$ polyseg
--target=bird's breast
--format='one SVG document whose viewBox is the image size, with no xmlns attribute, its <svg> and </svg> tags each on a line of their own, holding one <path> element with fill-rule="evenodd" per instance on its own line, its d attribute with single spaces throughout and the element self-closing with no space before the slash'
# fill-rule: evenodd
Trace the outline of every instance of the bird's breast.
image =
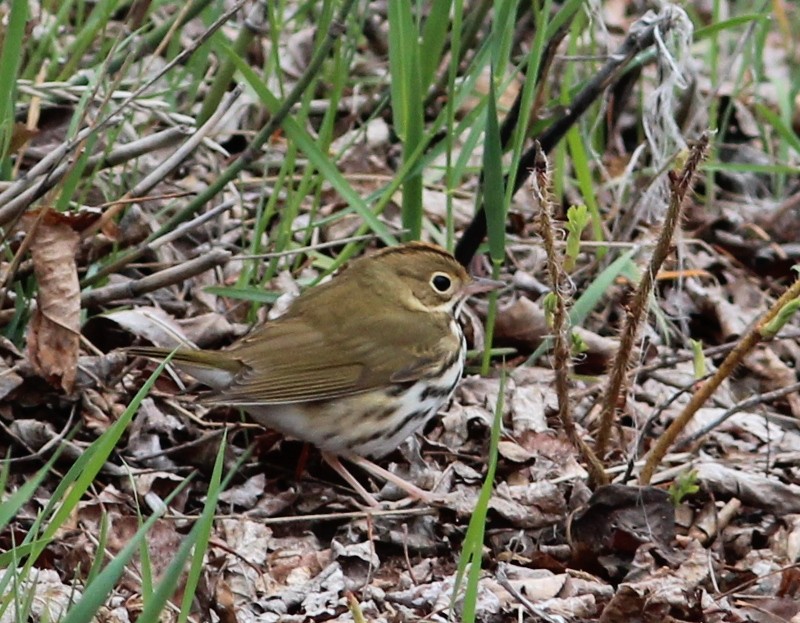
<svg viewBox="0 0 800 623">
<path fill-rule="evenodd" d="M 340 398 L 299 403 L 247 407 L 252 417 L 264 425 L 278 430 L 290 436 L 312 443 L 324 451 L 336 453 L 351 452 L 368 457 L 380 457 L 395 449 L 407 438 L 422 428 L 451 397 L 463 372 L 466 347 L 463 334 L 459 325 L 453 321 L 461 347 L 452 353 L 433 374 L 412 383 L 395 384 Z"/>
</svg>

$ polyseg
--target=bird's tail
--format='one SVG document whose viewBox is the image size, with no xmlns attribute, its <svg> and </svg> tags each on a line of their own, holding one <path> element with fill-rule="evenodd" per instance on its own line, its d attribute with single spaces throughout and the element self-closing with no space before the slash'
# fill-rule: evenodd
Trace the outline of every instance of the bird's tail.
<svg viewBox="0 0 800 623">
<path fill-rule="evenodd" d="M 177 350 L 155 347 L 129 347 L 125 352 L 131 356 L 138 356 L 160 361 L 165 359 L 172 353 L 171 363 L 204 384 L 219 391 L 228 388 L 235 377 L 244 367 L 240 361 L 228 355 L 223 351 L 209 351 L 179 347 Z"/>
</svg>

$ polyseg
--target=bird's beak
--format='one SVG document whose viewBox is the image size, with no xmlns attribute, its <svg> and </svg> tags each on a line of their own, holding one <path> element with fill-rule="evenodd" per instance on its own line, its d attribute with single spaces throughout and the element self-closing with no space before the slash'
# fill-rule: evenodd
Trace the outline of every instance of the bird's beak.
<svg viewBox="0 0 800 623">
<path fill-rule="evenodd" d="M 505 282 L 481 277 L 473 277 L 471 282 L 465 287 L 465 292 L 467 296 L 473 295 L 479 293 L 492 291 L 506 286 Z"/>
</svg>

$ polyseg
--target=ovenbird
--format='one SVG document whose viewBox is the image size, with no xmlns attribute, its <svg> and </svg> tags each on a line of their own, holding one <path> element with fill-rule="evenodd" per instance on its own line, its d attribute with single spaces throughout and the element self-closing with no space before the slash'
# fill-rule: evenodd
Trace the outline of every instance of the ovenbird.
<svg viewBox="0 0 800 623">
<path fill-rule="evenodd" d="M 243 407 L 258 423 L 321 448 L 324 458 L 372 505 L 375 501 L 338 461 L 340 456 L 402 487 L 418 498 L 430 499 L 425 492 L 366 459 L 385 455 L 418 430 L 449 400 L 463 372 L 466 347 L 463 332 L 456 318 L 467 295 L 496 288 L 499 282 L 472 278 L 449 252 L 432 244 L 413 242 L 385 249 L 351 262 L 327 283 L 308 290 L 294 300 L 287 312 L 222 351 L 178 349 L 171 362 L 214 390 L 207 403 Z M 171 349 L 153 348 L 131 348 L 130 354 L 164 358 Z"/>
</svg>

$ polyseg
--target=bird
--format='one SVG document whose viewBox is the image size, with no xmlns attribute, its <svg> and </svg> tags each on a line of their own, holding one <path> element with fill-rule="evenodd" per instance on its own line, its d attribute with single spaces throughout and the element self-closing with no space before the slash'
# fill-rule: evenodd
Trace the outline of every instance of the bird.
<svg viewBox="0 0 800 623">
<path fill-rule="evenodd" d="M 224 350 L 215 351 L 178 347 L 170 362 L 213 390 L 202 402 L 242 408 L 259 424 L 318 447 L 324 459 L 373 507 L 379 503 L 341 463 L 341 458 L 399 486 L 413 497 L 430 503 L 434 496 L 374 463 L 420 429 L 450 400 L 463 373 L 467 343 L 457 318 L 468 296 L 498 288 L 503 283 L 489 279 L 472 277 L 450 252 L 432 243 L 411 242 L 388 247 L 350 262 L 327 282 L 309 289 L 297 297 L 283 315 L 262 325 Z M 167 357 L 173 349 L 150 347 L 131 347 L 128 353 L 155 359 Z"/>
</svg>

